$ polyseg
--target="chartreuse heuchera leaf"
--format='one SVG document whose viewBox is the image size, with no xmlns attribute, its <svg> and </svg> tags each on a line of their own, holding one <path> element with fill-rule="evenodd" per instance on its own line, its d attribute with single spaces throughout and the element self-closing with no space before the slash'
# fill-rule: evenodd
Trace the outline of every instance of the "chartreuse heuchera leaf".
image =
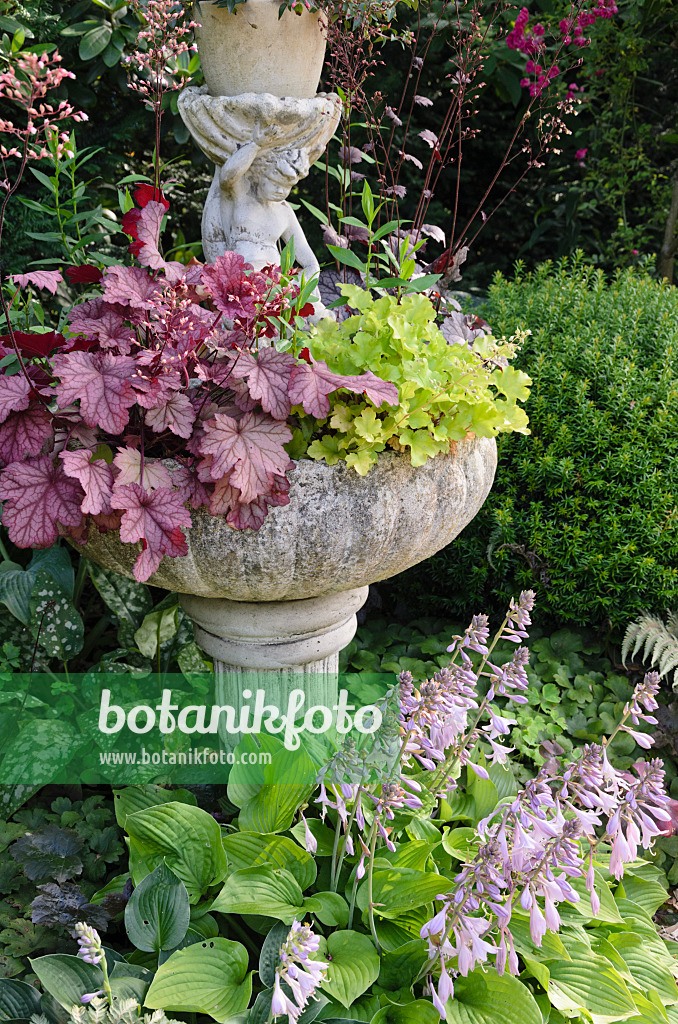
<svg viewBox="0 0 678 1024">
<path fill-rule="evenodd" d="M 247 973 L 248 955 L 244 945 L 218 936 L 173 953 L 159 968 L 144 1001 L 148 1008 L 203 1013 L 221 1024 L 247 1009 L 250 1001 L 252 988 L 252 975 Z"/>
<path fill-rule="evenodd" d="M 322 360 L 336 374 L 354 374 L 367 370 L 396 385 L 399 393 L 399 405 L 381 406 L 335 394 L 327 401 L 328 430 L 310 443 L 307 455 L 332 463 L 343 457 L 363 476 L 387 445 L 398 451 L 409 450 L 413 466 L 421 465 L 440 452 L 449 451 L 452 443 L 470 436 L 491 437 L 501 432 L 517 431 L 528 434 L 526 413 L 517 404 L 528 397 L 529 376 L 505 364 L 514 355 L 521 335 L 507 341 L 479 335 L 470 349 L 467 344 L 449 344 L 435 324 L 436 312 L 430 300 L 423 295 L 385 296 L 376 299 L 357 286 L 345 284 L 340 289 L 356 313 L 339 324 L 330 320 L 320 320 L 307 342 L 313 359 Z M 316 408 L 314 414 L 321 418 L 323 411 Z"/>
</svg>

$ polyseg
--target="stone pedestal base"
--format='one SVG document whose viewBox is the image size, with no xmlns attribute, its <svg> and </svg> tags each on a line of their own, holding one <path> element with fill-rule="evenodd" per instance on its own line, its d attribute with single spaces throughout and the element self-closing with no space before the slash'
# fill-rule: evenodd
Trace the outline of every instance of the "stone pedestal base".
<svg viewBox="0 0 678 1024">
<path fill-rule="evenodd" d="M 367 586 L 336 594 L 301 600 L 274 602 L 242 602 L 180 594 L 180 604 L 193 621 L 196 642 L 214 661 L 216 703 L 234 707 L 236 722 L 240 717 L 240 709 L 255 704 L 257 690 L 265 690 L 265 704 L 279 709 L 281 715 L 286 713 L 289 697 L 293 690 L 302 690 L 306 700 L 298 715 L 303 716 L 310 706 L 319 705 L 332 709 L 338 699 L 338 653 L 351 642 L 357 628 L 356 613 L 368 598 Z M 240 737 L 221 732 L 223 746 L 232 750 Z"/>
</svg>

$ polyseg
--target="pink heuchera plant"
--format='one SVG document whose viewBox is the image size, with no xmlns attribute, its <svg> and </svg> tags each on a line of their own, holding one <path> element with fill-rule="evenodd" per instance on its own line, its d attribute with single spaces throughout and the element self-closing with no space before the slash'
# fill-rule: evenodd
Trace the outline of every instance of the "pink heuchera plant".
<svg viewBox="0 0 678 1024">
<path fill-rule="evenodd" d="M 259 529 L 270 507 L 289 503 L 289 471 L 294 465 L 285 447 L 293 438 L 287 420 L 295 406 L 317 419 L 328 416 L 328 395 L 340 388 L 365 395 L 376 406 L 398 403 L 397 388 L 368 372 L 356 377 L 333 374 L 325 363 L 264 346 L 285 312 L 294 311 L 299 289 L 273 266 L 256 273 L 238 254 L 228 252 L 206 267 L 164 260 L 158 240 L 167 203 L 144 197 L 145 203 L 128 220 L 139 267 L 111 266 L 101 275 L 101 295 L 72 307 L 65 334 L 27 336 L 18 372 L 0 376 L 0 500 L 5 501 L 2 518 L 13 542 L 23 547 L 51 546 L 59 532 L 83 542 L 92 523 L 100 530 L 119 530 L 122 542 L 142 545 L 133 569 L 136 579 L 146 581 L 157 569 L 163 556 L 176 557 L 188 553 L 185 530 L 191 527 L 191 509 L 206 508 L 238 529 Z M 5 340 L 0 355 L 14 351 Z"/>
</svg>

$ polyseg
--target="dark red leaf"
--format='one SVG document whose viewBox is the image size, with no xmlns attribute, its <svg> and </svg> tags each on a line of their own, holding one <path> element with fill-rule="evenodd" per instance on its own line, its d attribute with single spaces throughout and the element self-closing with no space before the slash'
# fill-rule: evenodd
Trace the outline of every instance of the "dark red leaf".
<svg viewBox="0 0 678 1024">
<path fill-rule="evenodd" d="M 65 273 L 69 280 L 72 284 L 91 283 L 97 283 L 102 280 L 103 275 L 102 271 L 97 267 L 89 265 L 78 265 L 65 268 Z"/>
<path fill-rule="evenodd" d="M 163 195 L 162 191 L 149 184 L 144 183 L 138 186 L 133 195 L 137 205 L 143 209 L 149 202 L 153 201 L 162 203 L 167 211 L 171 205 L 168 200 Z"/>
<path fill-rule="evenodd" d="M 21 352 L 29 356 L 46 356 L 57 348 L 63 348 L 66 344 L 66 340 L 62 334 L 53 331 L 42 333 L 27 333 L 14 331 L 14 337 Z M 2 335 L 0 339 L 0 343 L 11 349 L 11 340 L 9 335 Z"/>
</svg>

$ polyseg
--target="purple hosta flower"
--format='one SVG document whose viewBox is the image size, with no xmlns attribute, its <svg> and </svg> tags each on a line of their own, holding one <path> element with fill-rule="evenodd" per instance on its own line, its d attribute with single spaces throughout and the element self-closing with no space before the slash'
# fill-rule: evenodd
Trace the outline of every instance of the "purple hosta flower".
<svg viewBox="0 0 678 1024">
<path fill-rule="evenodd" d="M 100 937 L 97 931 L 92 927 L 83 922 L 79 922 L 75 926 L 74 932 L 79 946 L 78 955 L 84 962 L 92 964 L 98 964 L 104 959 L 104 954 Z"/>
<path fill-rule="evenodd" d="M 502 635 L 507 639 L 517 642 L 528 637 L 525 627 L 531 625 L 530 611 L 534 608 L 535 593 L 531 590 L 521 592 L 518 603 L 512 597 L 507 615 L 507 624 Z"/>
<path fill-rule="evenodd" d="M 479 708 L 475 693 L 477 677 L 470 668 L 452 664 L 439 670 L 430 680 L 426 680 L 415 690 L 410 673 L 401 673 L 400 696 L 400 719 L 401 731 L 405 737 L 405 753 L 414 755 L 424 768 L 431 770 L 445 760 L 448 749 L 458 742 L 467 727 L 468 711 Z"/>
<path fill-rule="evenodd" d="M 274 1017 L 286 1015 L 290 1022 L 296 1022 L 310 999 L 315 997 L 315 991 L 324 978 L 329 963 L 311 959 L 310 954 L 318 951 L 320 943 L 310 926 L 294 920 L 286 940 L 280 949 L 279 962 L 276 968 L 271 1010 Z M 292 994 L 291 999 L 283 988 L 283 983 Z"/>
<path fill-rule="evenodd" d="M 98 990 L 91 993 L 87 993 L 81 996 L 80 1000 L 81 1004 L 88 1004 L 97 998 L 104 995 L 104 990 Z"/>
<path fill-rule="evenodd" d="M 646 674 L 642 682 L 636 685 L 631 700 L 624 708 L 624 718 L 629 715 L 634 725 L 638 725 L 641 720 L 653 725 L 657 725 L 657 718 L 648 713 L 659 707 L 656 698 L 660 684 L 659 674 L 655 671 Z M 619 728 L 631 735 L 638 745 L 645 749 L 649 749 L 653 745 L 654 741 L 652 737 L 646 733 L 642 733 L 629 727 L 623 720 Z"/>
<path fill-rule="evenodd" d="M 395 851 L 396 847 L 389 837 L 389 831 L 383 821 L 393 821 L 396 811 L 405 807 L 415 811 L 420 809 L 423 805 L 421 800 L 416 794 L 421 791 L 421 786 L 416 781 L 403 776 L 399 779 L 387 782 L 382 785 L 380 795 L 367 794 L 375 804 L 375 818 L 379 835 L 383 838 L 390 851 Z"/>
<path fill-rule="evenodd" d="M 495 694 L 505 696 L 517 703 L 526 704 L 527 700 L 523 692 L 528 688 L 529 682 L 526 669 L 530 657 L 528 648 L 522 646 L 513 652 L 512 660 L 499 667 L 488 662 L 488 667 L 491 671 L 490 680 L 491 685 L 488 694 L 488 701 L 494 699 Z M 515 639 L 509 635 L 508 639 Z"/>
<path fill-rule="evenodd" d="M 624 864 L 634 860 L 637 855 L 639 845 L 648 850 L 662 830 L 656 821 L 665 822 L 672 818 L 668 809 L 669 799 L 664 786 L 664 770 L 661 760 L 657 759 L 650 762 L 640 762 L 633 766 L 638 777 L 628 784 L 621 804 L 610 817 L 606 828 L 607 836 L 612 842 L 610 862 L 610 872 L 616 878 L 620 878 L 624 871 Z"/>
<path fill-rule="evenodd" d="M 299 813 L 304 825 L 305 839 L 305 847 L 308 852 L 314 854 L 317 852 L 317 841 L 310 829 L 308 822 L 302 812 Z"/>
<path fill-rule="evenodd" d="M 475 615 L 462 636 L 454 636 L 453 641 L 447 649 L 448 652 L 452 652 L 458 648 L 467 648 L 483 655 L 487 655 L 487 642 L 489 638 L 489 621 L 487 615 Z"/>
</svg>

